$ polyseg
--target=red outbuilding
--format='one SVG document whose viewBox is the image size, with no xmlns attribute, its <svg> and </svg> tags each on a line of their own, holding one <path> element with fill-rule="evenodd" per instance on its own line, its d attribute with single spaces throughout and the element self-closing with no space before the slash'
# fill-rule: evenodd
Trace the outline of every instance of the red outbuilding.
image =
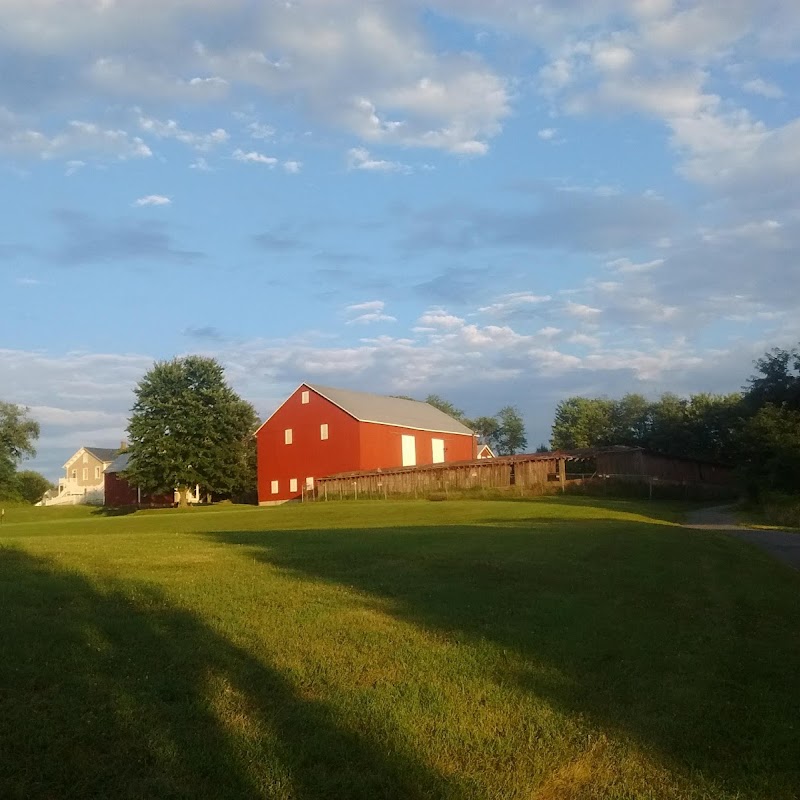
<svg viewBox="0 0 800 800">
<path fill-rule="evenodd" d="M 173 505 L 174 499 L 174 492 L 169 492 L 153 495 L 145 493 L 129 483 L 124 473 L 128 463 L 129 453 L 122 453 L 104 470 L 104 506 L 118 508 L 130 506 L 168 507 Z"/>
<path fill-rule="evenodd" d="M 258 461 L 258 498 L 261 505 L 276 504 L 299 498 L 306 492 L 313 491 L 315 479 L 342 472 L 382 469 L 466 460 L 475 458 L 475 438 L 473 432 L 460 422 L 427 403 L 303 383 L 268 419 L 256 432 Z"/>
</svg>

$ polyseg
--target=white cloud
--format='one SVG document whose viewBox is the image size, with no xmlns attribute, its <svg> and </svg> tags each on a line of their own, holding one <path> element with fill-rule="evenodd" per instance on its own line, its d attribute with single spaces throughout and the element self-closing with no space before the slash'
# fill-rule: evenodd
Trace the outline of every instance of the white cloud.
<svg viewBox="0 0 800 800">
<path fill-rule="evenodd" d="M 593 61 L 598 68 L 604 71 L 613 72 L 617 72 L 627 69 L 634 62 L 634 53 L 630 48 L 623 45 L 607 42 L 601 42 L 596 45 L 592 54 Z"/>
<path fill-rule="evenodd" d="M 417 8 L 384 0 L 368 4 L 347 0 L 308 0 L 302 3 L 219 3 L 214 0 L 164 0 L 158 3 L 138 3 L 127 0 L 89 4 L 78 14 L 61 4 L 8 0 L 0 6 L 0 46 L 31 59 L 56 61 L 64 79 L 46 91 L 78 101 L 98 92 L 110 101 L 211 103 L 242 95 L 258 103 L 260 95 L 278 101 L 288 98 L 307 116 L 364 138 L 366 142 L 433 148 L 455 153 L 478 154 L 484 152 L 510 112 L 510 96 L 505 80 L 476 55 L 436 47 Z M 261 138 L 270 126 L 252 127 L 250 134 Z M 368 114 L 358 98 L 364 99 L 374 110 Z M 392 122 L 374 124 L 374 119 Z"/>
<path fill-rule="evenodd" d="M 752 94 L 759 95 L 766 98 L 773 99 L 779 99 L 784 97 L 784 92 L 780 87 L 773 83 L 764 80 L 760 78 L 755 78 L 745 82 L 741 87 L 746 92 Z"/>
<path fill-rule="evenodd" d="M 250 163 L 261 164 L 272 168 L 279 163 L 278 159 L 274 157 L 265 155 L 256 151 L 246 152 L 238 148 L 232 154 L 232 158 L 237 161 L 244 163 Z"/>
<path fill-rule="evenodd" d="M 176 121 L 169 119 L 165 121 L 139 114 L 138 123 L 140 130 L 161 139 L 173 139 L 201 152 L 209 150 L 228 141 L 230 135 L 222 127 L 205 134 L 200 134 L 185 130 Z"/>
<path fill-rule="evenodd" d="M 81 169 L 86 166 L 86 162 L 81 160 L 70 160 L 66 162 L 65 176 L 69 177 L 77 173 Z"/>
<path fill-rule="evenodd" d="M 582 304 L 576 303 L 570 301 L 565 306 L 564 311 L 571 316 L 576 317 L 585 321 L 595 321 L 600 317 L 602 313 L 601 309 Z"/>
<path fill-rule="evenodd" d="M 272 140 L 276 133 L 276 129 L 272 126 L 261 123 L 257 121 L 253 121 L 246 126 L 246 130 L 251 138 L 259 140 Z"/>
<path fill-rule="evenodd" d="M 664 263 L 664 259 L 656 259 L 638 263 L 634 263 L 628 258 L 620 258 L 607 262 L 607 265 L 620 274 L 635 274 L 651 272 L 661 267 Z"/>
<path fill-rule="evenodd" d="M 438 308 L 429 310 L 419 317 L 417 321 L 417 325 L 423 328 L 438 329 L 460 329 L 465 323 L 464 319 L 450 314 L 443 309 Z"/>
<path fill-rule="evenodd" d="M 283 162 L 283 167 L 286 172 L 292 174 L 298 174 L 301 170 L 303 165 L 301 161 L 292 160 L 288 160 Z"/>
<path fill-rule="evenodd" d="M 147 158 L 153 154 L 141 138 L 129 135 L 125 130 L 105 128 L 95 123 L 78 120 L 69 121 L 63 130 L 51 136 L 27 126 L 24 118 L 0 107 L 0 152 L 13 156 L 36 157 L 47 160 L 68 157 L 67 170 L 71 175 L 87 162 L 74 157 L 80 154 L 86 158 L 127 160 L 133 158 Z"/>
<path fill-rule="evenodd" d="M 363 148 L 351 148 L 347 154 L 347 161 L 348 169 L 355 170 L 408 173 L 412 171 L 410 166 L 397 162 L 377 159 L 373 158 L 367 149 Z"/>
<path fill-rule="evenodd" d="M 169 197 L 162 195 L 148 195 L 137 199 L 133 204 L 135 207 L 158 206 L 170 205 L 172 201 Z"/>
<path fill-rule="evenodd" d="M 557 134 L 558 132 L 556 128 L 546 128 L 538 130 L 538 137 L 543 140 L 546 141 L 552 140 Z"/>
<path fill-rule="evenodd" d="M 527 292 L 517 292 L 505 295 L 490 305 L 478 308 L 480 313 L 498 317 L 507 317 L 522 313 L 530 313 L 530 311 L 552 300 L 551 295 L 537 295 Z"/>
<path fill-rule="evenodd" d="M 358 324 L 367 324 L 381 322 L 397 322 L 396 318 L 385 313 L 385 301 L 376 300 L 350 305 L 345 308 L 345 312 L 349 317 L 346 322 L 347 325 Z"/>
<path fill-rule="evenodd" d="M 85 71 L 85 78 L 93 90 L 116 97 L 145 98 L 149 101 L 158 100 L 176 102 L 209 102 L 218 101 L 226 97 L 230 87 L 229 82 L 218 76 L 198 76 L 187 79 L 165 70 L 163 66 L 136 60 L 128 55 L 117 58 L 99 57 Z"/>
</svg>

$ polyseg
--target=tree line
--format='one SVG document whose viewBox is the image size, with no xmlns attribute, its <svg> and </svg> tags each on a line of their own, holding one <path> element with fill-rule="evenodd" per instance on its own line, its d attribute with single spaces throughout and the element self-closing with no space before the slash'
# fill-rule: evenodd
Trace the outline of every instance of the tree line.
<svg viewBox="0 0 800 800">
<path fill-rule="evenodd" d="M 668 392 L 652 402 L 639 394 L 628 394 L 619 399 L 571 397 L 557 404 L 550 444 L 555 450 L 617 445 L 638 446 L 669 455 L 721 462 L 736 466 L 750 491 L 756 493 L 761 489 L 795 492 L 800 488 L 800 347 L 788 349 L 774 348 L 755 362 L 755 371 L 740 392 L 722 395 L 703 393 L 684 398 Z"/>
<path fill-rule="evenodd" d="M 480 416 L 473 419 L 467 418 L 464 412 L 448 401 L 435 394 L 431 394 L 426 397 L 424 401 L 456 419 L 476 433 L 481 444 L 488 444 L 498 455 L 511 455 L 524 451 L 527 446 L 524 422 L 517 408 L 510 405 L 504 407 L 493 416 Z"/>
<path fill-rule="evenodd" d="M 735 464 L 753 492 L 761 488 L 793 492 L 800 488 L 800 346 L 787 350 L 775 348 L 755 362 L 755 370 L 742 392 L 724 395 L 703 393 L 684 398 L 670 392 L 653 401 L 639 394 L 628 394 L 620 399 L 569 397 L 557 405 L 550 443 L 554 450 L 618 445 L 637 446 L 665 454 Z M 128 430 L 130 459 L 126 478 L 147 493 L 169 492 L 177 487 L 184 505 L 188 488 L 196 485 L 218 497 L 243 498 L 254 495 L 256 482 L 256 455 L 254 433 L 260 422 L 253 406 L 239 397 L 225 381 L 223 367 L 213 358 L 190 356 L 156 363 L 137 385 Z M 25 408 L 0 401 L 0 499 L 24 499 L 35 503 L 51 484 L 39 473 L 17 470 L 22 459 L 34 456 L 40 427 Z M 467 426 L 501 455 L 524 451 L 527 445 L 523 419 L 514 406 L 505 406 L 497 414 L 470 419 L 450 402 L 433 393 L 424 400 Z"/>
</svg>

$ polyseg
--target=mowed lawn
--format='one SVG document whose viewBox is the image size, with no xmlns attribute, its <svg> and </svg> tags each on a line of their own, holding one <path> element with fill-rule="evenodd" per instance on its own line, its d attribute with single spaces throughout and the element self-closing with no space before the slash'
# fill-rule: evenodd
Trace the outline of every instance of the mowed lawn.
<svg viewBox="0 0 800 800">
<path fill-rule="evenodd" d="M 23 798 L 504 798 L 766 798 L 800 798 L 800 574 L 735 538 L 675 526 L 679 509 L 669 506 L 559 498 L 522 502 L 491 501 L 322 503 L 266 509 L 223 507 L 105 517 L 86 509 L 9 509 L 0 532 L 0 798 Z"/>
</svg>

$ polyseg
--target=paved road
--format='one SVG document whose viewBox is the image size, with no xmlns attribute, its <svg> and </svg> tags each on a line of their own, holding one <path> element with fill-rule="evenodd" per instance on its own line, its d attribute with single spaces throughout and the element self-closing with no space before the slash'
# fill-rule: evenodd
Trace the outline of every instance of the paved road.
<svg viewBox="0 0 800 800">
<path fill-rule="evenodd" d="M 730 506 L 720 506 L 691 512 L 685 527 L 699 529 L 724 531 L 758 546 L 778 559 L 783 561 L 796 569 L 800 570 L 800 532 L 793 532 L 742 528 L 737 525 L 734 512 Z"/>
</svg>

